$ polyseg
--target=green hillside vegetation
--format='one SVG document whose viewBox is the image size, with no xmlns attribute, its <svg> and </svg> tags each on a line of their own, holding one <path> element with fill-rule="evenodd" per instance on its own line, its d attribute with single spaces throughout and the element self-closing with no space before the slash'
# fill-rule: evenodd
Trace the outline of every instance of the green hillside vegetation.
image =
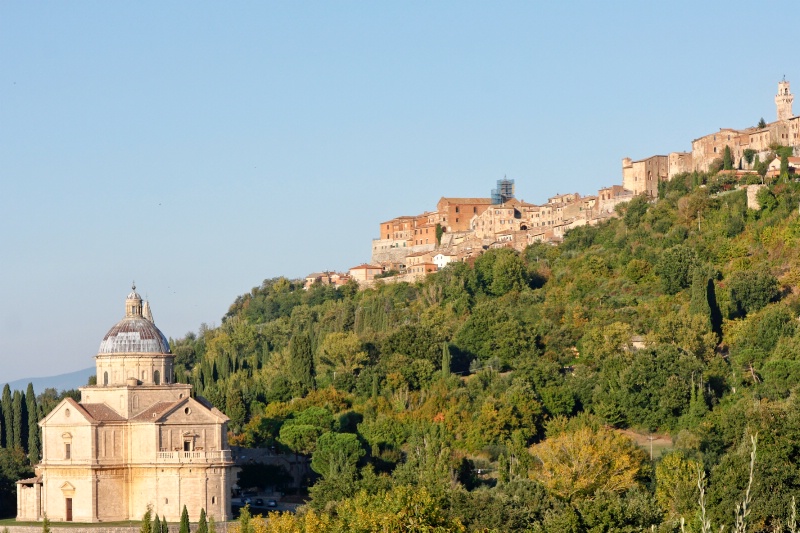
<svg viewBox="0 0 800 533">
<path fill-rule="evenodd" d="M 306 292 L 299 281 L 273 278 L 234 300 L 221 325 L 171 340 L 179 378 L 228 414 L 231 445 L 270 447 L 309 456 L 313 472 L 308 504 L 296 515 L 271 515 L 269 522 L 247 516 L 241 532 L 253 531 L 641 531 L 681 531 L 705 531 L 699 505 L 698 474 L 704 475 L 704 511 L 714 529 L 733 525 L 737 503 L 746 500 L 753 435 L 759 440 L 746 519 L 749 531 L 779 531 L 792 520 L 792 500 L 800 495 L 800 400 L 796 392 L 800 376 L 800 263 L 800 184 L 786 180 L 759 191 L 760 210 L 747 210 L 745 191 L 735 189 L 730 177 L 695 173 L 680 175 L 662 186 L 656 204 L 641 197 L 619 207 L 620 217 L 597 226 L 572 229 L 561 245 L 535 244 L 520 254 L 509 249 L 490 249 L 471 264 L 455 263 L 415 284 L 379 282 L 375 288 L 314 286 Z M 3 431 L 0 470 L 9 481 L 27 471 L 25 436 Z M 629 438 L 630 432 L 670 434 L 674 446 L 659 458 Z M 2 427 L 26 428 L 14 415 L 26 402 L 3 394 Z M 34 407 L 41 415 L 55 399 L 49 396 Z"/>
<path fill-rule="evenodd" d="M 508 249 L 489 250 L 473 264 L 454 263 L 416 284 L 381 284 L 370 290 L 316 286 L 305 292 L 298 281 L 270 279 L 235 300 L 220 326 L 172 342 L 189 383 L 230 416 L 231 443 L 246 446 L 273 446 L 309 456 L 317 474 L 305 514 L 272 518 L 273 530 L 332 531 L 409 530 L 394 521 L 401 507 L 435 531 L 599 531 L 678 530 L 683 516 L 686 530 L 700 531 L 698 469 L 707 475 L 706 514 L 713 525 L 733 524 L 735 507 L 747 490 L 752 435 L 759 435 L 748 520 L 751 531 L 775 531 L 790 518 L 793 497 L 800 496 L 800 403 L 795 390 L 800 379 L 800 336 L 798 183 L 778 183 L 760 191 L 761 210 L 747 210 L 745 191 L 733 188 L 729 179 L 698 173 L 681 175 L 663 185 L 657 204 L 640 197 L 620 207 L 619 219 L 570 231 L 561 245 L 534 244 L 520 254 Z M 670 433 L 675 448 L 654 461 L 618 429 Z"/>
</svg>

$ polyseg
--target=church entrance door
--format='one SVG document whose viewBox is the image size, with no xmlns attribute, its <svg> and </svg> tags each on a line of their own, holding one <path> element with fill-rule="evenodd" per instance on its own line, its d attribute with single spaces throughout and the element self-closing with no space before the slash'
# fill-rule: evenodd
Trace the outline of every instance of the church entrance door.
<svg viewBox="0 0 800 533">
<path fill-rule="evenodd" d="M 72 510 L 72 498 L 66 498 L 66 521 L 70 523 L 73 519 Z"/>
</svg>

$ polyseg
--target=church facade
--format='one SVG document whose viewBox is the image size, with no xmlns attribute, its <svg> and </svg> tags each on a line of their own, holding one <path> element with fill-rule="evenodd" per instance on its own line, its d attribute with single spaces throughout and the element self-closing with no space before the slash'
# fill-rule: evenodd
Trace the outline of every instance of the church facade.
<svg viewBox="0 0 800 533">
<path fill-rule="evenodd" d="M 192 398 L 190 385 L 176 383 L 173 370 L 174 356 L 165 337 L 155 325 L 148 304 L 136 293 L 135 286 L 126 299 L 125 317 L 107 332 L 96 357 L 97 384 L 80 388 L 81 402 L 66 398 L 38 424 L 42 429 L 42 460 L 35 468 L 35 478 L 17 481 L 17 520 L 31 521 L 42 520 L 45 514 L 51 521 L 102 522 L 141 519 L 148 507 L 169 521 L 178 522 L 185 504 L 192 520 L 198 520 L 201 508 L 218 521 L 230 519 L 231 469 L 233 463 L 227 441 L 227 416 L 200 397 Z"/>
</svg>

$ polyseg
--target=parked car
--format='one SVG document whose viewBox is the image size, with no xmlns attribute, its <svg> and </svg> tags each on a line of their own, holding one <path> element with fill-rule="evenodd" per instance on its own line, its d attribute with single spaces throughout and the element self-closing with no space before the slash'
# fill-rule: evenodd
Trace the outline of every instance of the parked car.
<svg viewBox="0 0 800 533">
<path fill-rule="evenodd" d="M 257 506 L 262 507 L 264 504 L 264 500 L 260 498 L 257 498 L 255 501 L 255 506 Z"/>
<path fill-rule="evenodd" d="M 267 501 L 267 506 L 272 508 L 277 507 L 277 501 L 273 499 Z"/>
</svg>

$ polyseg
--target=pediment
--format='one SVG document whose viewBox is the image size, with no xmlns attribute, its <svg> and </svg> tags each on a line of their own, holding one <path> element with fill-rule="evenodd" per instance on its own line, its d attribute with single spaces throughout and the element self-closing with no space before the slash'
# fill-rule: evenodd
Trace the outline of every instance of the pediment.
<svg viewBox="0 0 800 533">
<path fill-rule="evenodd" d="M 204 424 L 219 424 L 227 421 L 229 419 L 222 413 L 214 408 L 210 409 L 193 398 L 185 398 L 172 407 L 168 412 L 164 413 L 161 417 L 162 422 L 168 424 L 184 424 L 188 423 L 195 424 L 199 423 Z"/>
<path fill-rule="evenodd" d="M 43 419 L 39 423 L 40 427 L 47 424 L 66 425 L 89 425 L 96 421 L 73 399 L 68 397 L 63 400 Z"/>
</svg>

